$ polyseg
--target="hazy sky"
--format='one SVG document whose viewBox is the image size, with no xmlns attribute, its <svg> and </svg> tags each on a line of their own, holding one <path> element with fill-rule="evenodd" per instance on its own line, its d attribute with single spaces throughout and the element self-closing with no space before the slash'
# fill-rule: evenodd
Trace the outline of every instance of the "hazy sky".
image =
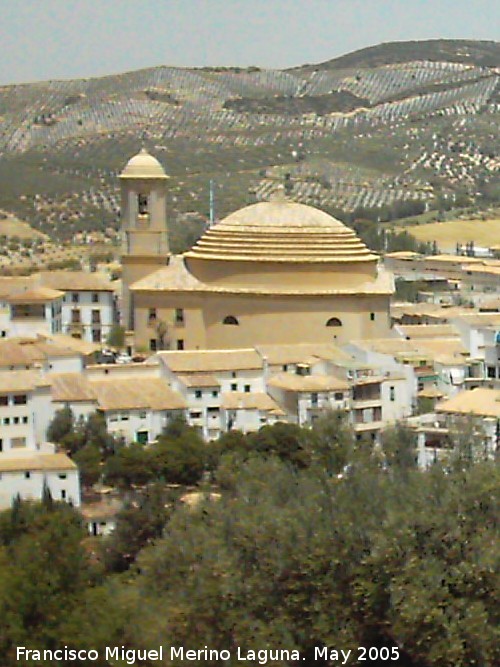
<svg viewBox="0 0 500 667">
<path fill-rule="evenodd" d="M 88 77 L 132 70 L 161 64 L 187 66 L 220 65 L 254 65 L 278 68 L 323 61 L 356 49 L 386 41 L 437 38 L 463 38 L 500 40 L 500 0 L 0 0 L 0 84 L 58 78 Z"/>
</svg>

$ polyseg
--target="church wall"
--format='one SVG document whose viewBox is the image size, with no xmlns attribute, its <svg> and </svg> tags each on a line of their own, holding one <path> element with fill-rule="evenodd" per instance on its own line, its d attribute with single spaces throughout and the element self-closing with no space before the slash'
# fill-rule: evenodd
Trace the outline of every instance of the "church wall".
<svg viewBox="0 0 500 667">
<path fill-rule="evenodd" d="M 135 308 L 135 338 L 136 348 L 150 350 L 150 340 L 157 338 L 156 327 L 160 321 L 167 325 L 167 333 L 164 340 L 169 341 L 169 349 L 178 349 L 178 341 L 183 341 L 184 349 L 206 349 L 205 325 L 203 315 L 202 301 L 199 296 L 182 293 L 175 294 L 151 292 L 153 293 L 137 293 L 134 298 Z M 176 322 L 176 309 L 182 309 L 184 323 Z M 150 319 L 151 309 L 156 309 L 156 319 Z"/>
<path fill-rule="evenodd" d="M 305 297 L 301 296 L 281 297 L 250 295 L 230 295 L 212 294 L 200 295 L 160 293 L 136 293 L 135 300 L 136 347 L 150 349 L 150 339 L 155 337 L 155 326 L 160 319 L 167 323 L 170 349 L 177 349 L 177 341 L 182 339 L 184 349 L 216 349 L 250 347 L 259 344 L 290 344 L 308 342 L 344 344 L 359 338 L 374 338 L 387 336 L 389 332 L 389 298 L 385 296 L 363 297 L 359 296 Z M 343 324 L 339 327 L 326 327 L 326 321 L 333 317 L 339 318 Z M 175 324 L 176 309 L 182 309 L 184 320 L 182 325 Z M 238 325 L 222 324 L 226 316 L 234 316 L 239 321 Z M 149 322 L 151 308 L 156 309 L 156 321 Z"/>
<path fill-rule="evenodd" d="M 370 338 L 381 337 L 388 334 L 388 297 L 329 297 L 325 298 L 313 297 L 239 297 L 230 295 L 224 298 L 210 297 L 205 304 L 204 311 L 205 324 L 207 332 L 207 347 L 213 349 L 231 347 L 251 347 L 257 344 L 292 344 L 305 342 L 334 343 L 342 344 L 356 338 Z M 223 325 L 223 319 L 230 314 L 238 319 L 239 325 Z M 327 327 L 326 322 L 333 317 L 340 319 L 343 324 L 339 327 Z M 370 315 L 373 311 L 376 320 L 371 320 Z"/>
</svg>

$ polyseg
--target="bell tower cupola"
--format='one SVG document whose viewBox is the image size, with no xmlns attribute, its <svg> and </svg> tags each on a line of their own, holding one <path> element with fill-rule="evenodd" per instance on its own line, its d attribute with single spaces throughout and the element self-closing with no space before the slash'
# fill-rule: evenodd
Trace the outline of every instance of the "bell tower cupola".
<svg viewBox="0 0 500 667">
<path fill-rule="evenodd" d="M 168 263 L 169 249 L 166 204 L 167 185 L 168 177 L 159 161 L 143 149 L 130 159 L 120 175 L 121 193 L 121 224 L 123 303 L 122 323 L 128 329 L 133 329 L 133 304 L 131 304 L 130 285 Z"/>
</svg>

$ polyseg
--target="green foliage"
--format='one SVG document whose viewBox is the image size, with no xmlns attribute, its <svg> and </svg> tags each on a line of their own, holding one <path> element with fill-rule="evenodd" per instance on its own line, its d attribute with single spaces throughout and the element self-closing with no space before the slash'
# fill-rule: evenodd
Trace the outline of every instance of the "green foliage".
<svg viewBox="0 0 500 667">
<path fill-rule="evenodd" d="M 49 441 L 60 445 L 64 440 L 72 431 L 74 427 L 74 416 L 69 406 L 65 406 L 56 412 L 47 430 L 47 437 Z"/>
<path fill-rule="evenodd" d="M 114 485 L 124 488 L 130 488 L 136 485 L 144 485 L 156 478 L 157 474 L 157 466 L 151 449 L 147 449 L 138 443 L 134 443 L 128 446 L 124 446 L 108 459 L 105 466 L 105 478 L 108 483 Z"/>
<path fill-rule="evenodd" d="M 74 460 L 78 467 L 80 475 L 81 484 L 85 487 L 91 487 L 99 481 L 101 474 L 101 453 L 98 447 L 93 443 L 88 443 L 82 448 L 78 450 L 74 456 Z"/>
<path fill-rule="evenodd" d="M 39 649 L 55 647 L 59 642 L 59 627 L 78 600 L 78 596 L 92 583 L 94 575 L 89 567 L 81 543 L 84 532 L 79 515 L 66 504 L 53 504 L 50 508 L 43 504 L 17 503 L 16 507 L 0 514 L 0 615 L 4 620 L 0 634 L 0 653 L 3 665 L 25 664 L 15 662 L 15 647 L 19 645 Z M 45 662 L 39 664 L 50 665 Z"/>
<path fill-rule="evenodd" d="M 194 484 L 200 481 L 208 461 L 208 447 L 196 429 L 183 424 L 180 419 L 168 425 L 163 435 L 159 436 L 158 443 L 151 449 L 155 461 L 157 473 L 161 479 L 169 483 L 186 484 Z"/>
<path fill-rule="evenodd" d="M 106 342 L 108 346 L 115 348 L 123 348 L 125 344 L 125 328 L 119 325 L 114 325 L 109 332 Z"/>
<path fill-rule="evenodd" d="M 311 665 L 315 646 L 404 646 L 404 659 L 397 663 L 410 667 L 493 667 L 498 661 L 498 548 L 500 467 L 497 462 L 480 460 L 481 436 L 477 423 L 457 424 L 457 464 L 421 471 L 416 469 L 413 433 L 397 424 L 383 433 L 381 458 L 371 444 L 356 440 L 342 413 L 331 413 L 318 420 L 312 429 L 270 427 L 246 436 L 232 432 L 222 437 L 213 451 L 222 452 L 216 474 L 230 478 L 217 502 L 204 500 L 194 508 L 180 506 L 162 482 L 128 494 L 128 500 L 118 517 L 116 532 L 101 542 L 105 573 L 92 568 L 81 543 L 87 543 L 77 512 L 44 494 L 44 503 L 25 503 L 16 498 L 10 511 L 0 513 L 0 651 L 3 667 L 15 667 L 14 646 L 44 649 L 62 645 L 102 649 L 106 644 L 148 649 L 163 644 L 224 649 L 239 646 L 256 650 L 279 646 L 298 650 Z M 108 467 L 122 484 L 144 483 L 165 474 L 183 475 L 193 449 L 195 465 L 210 449 L 191 428 L 176 419 L 155 446 L 125 446 L 108 459 Z M 102 660 L 97 667 L 112 667 Z"/>
<path fill-rule="evenodd" d="M 345 412 L 339 411 L 333 411 L 323 414 L 313 425 L 310 443 L 313 453 L 313 462 L 330 475 L 340 474 L 353 459 L 355 450 L 353 429 L 348 423 Z"/>
<path fill-rule="evenodd" d="M 388 467 L 392 470 L 406 471 L 417 467 L 417 445 L 415 432 L 400 422 L 395 425 L 387 428 L 382 432 L 381 439 L 382 450 Z"/>
<path fill-rule="evenodd" d="M 303 429 L 296 425 L 280 422 L 270 426 L 266 425 L 257 432 L 248 435 L 251 450 L 265 457 L 275 456 L 283 460 L 300 469 L 309 466 L 311 461 L 311 456 L 307 446 L 307 432 Z"/>
<path fill-rule="evenodd" d="M 327 482 L 311 470 L 296 471 L 275 459 L 250 461 L 239 470 L 233 492 L 218 503 L 207 503 L 197 512 L 175 512 L 163 538 L 154 546 L 145 550 L 139 559 L 140 575 L 136 580 L 138 605 L 133 618 L 131 642 L 139 646 L 154 646 L 164 635 L 181 644 L 196 636 L 197 646 L 226 647 L 234 644 L 245 647 L 285 646 L 302 650 L 304 656 L 315 646 L 404 646 L 409 657 L 407 664 L 440 667 L 494 664 L 497 652 L 494 563 L 498 558 L 495 535 L 499 517 L 494 485 L 500 483 L 499 470 L 491 463 L 471 468 L 465 473 L 447 475 L 439 468 L 426 473 L 408 469 L 406 477 L 388 475 L 378 467 L 355 470 L 346 479 Z"/>
<path fill-rule="evenodd" d="M 111 572 L 121 572 L 127 570 L 134 561 L 140 550 L 153 540 L 160 537 L 171 513 L 173 497 L 171 492 L 166 492 L 163 485 L 157 484 L 149 487 L 136 499 L 127 503 L 118 515 L 116 527 L 112 534 L 104 539 L 103 552 L 107 570 Z"/>
</svg>

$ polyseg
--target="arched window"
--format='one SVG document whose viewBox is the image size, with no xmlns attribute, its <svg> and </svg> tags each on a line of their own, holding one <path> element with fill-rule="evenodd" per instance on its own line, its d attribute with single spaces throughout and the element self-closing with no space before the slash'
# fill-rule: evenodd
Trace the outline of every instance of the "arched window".
<svg viewBox="0 0 500 667">
<path fill-rule="evenodd" d="M 148 195 L 144 194 L 138 194 L 138 211 L 139 215 L 148 215 L 149 211 L 149 206 Z"/>
<path fill-rule="evenodd" d="M 326 323 L 326 326 L 329 327 L 341 327 L 342 325 L 342 323 L 340 319 L 335 317 L 331 317 Z"/>
<path fill-rule="evenodd" d="M 239 322 L 237 318 L 231 315 L 229 315 L 224 318 L 223 323 L 225 325 L 239 325 Z"/>
</svg>

